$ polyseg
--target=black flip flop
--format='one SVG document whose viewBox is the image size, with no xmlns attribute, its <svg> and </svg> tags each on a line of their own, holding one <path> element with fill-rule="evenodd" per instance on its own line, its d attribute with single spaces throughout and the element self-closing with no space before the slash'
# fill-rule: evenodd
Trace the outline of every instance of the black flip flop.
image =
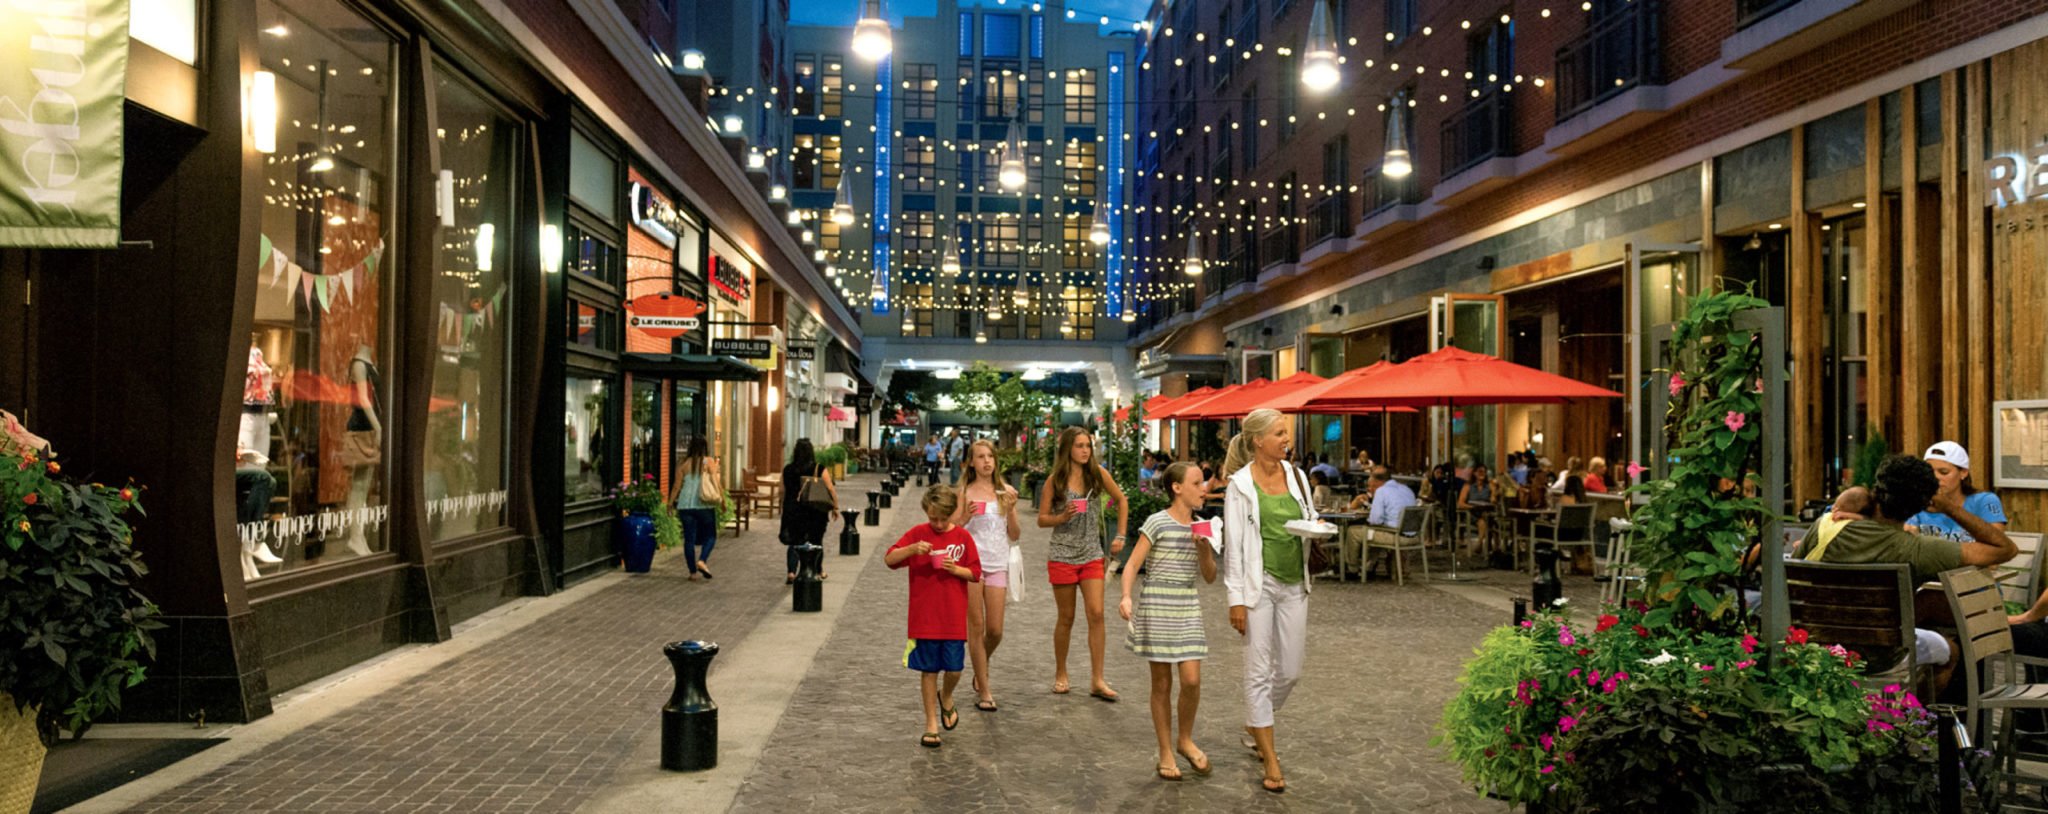
<svg viewBox="0 0 2048 814">
<path fill-rule="evenodd" d="M 921 736 L 920 741 L 921 746 L 928 748 L 938 748 L 942 745 L 942 741 L 940 737 L 937 733 L 926 733 Z"/>
<path fill-rule="evenodd" d="M 1108 703 L 1118 703 L 1121 696 L 1108 694 L 1098 690 L 1094 690 L 1090 692 L 1090 696 Z"/>
<path fill-rule="evenodd" d="M 984 712 L 995 712 L 1000 709 L 994 701 L 979 701 L 975 704 L 977 709 Z"/>
<path fill-rule="evenodd" d="M 941 722 L 944 729 L 950 731 L 956 728 L 959 722 L 958 709 L 946 708 L 942 709 Z"/>
</svg>

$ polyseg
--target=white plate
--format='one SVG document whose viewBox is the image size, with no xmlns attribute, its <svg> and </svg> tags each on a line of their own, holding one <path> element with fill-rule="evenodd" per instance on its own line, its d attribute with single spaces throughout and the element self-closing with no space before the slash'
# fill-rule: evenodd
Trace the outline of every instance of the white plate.
<svg viewBox="0 0 2048 814">
<path fill-rule="evenodd" d="M 1286 531 L 1302 537 L 1327 537 L 1339 534 L 1339 529 L 1334 525 L 1320 521 L 1298 520 L 1291 520 L 1286 523 L 1284 527 Z"/>
</svg>

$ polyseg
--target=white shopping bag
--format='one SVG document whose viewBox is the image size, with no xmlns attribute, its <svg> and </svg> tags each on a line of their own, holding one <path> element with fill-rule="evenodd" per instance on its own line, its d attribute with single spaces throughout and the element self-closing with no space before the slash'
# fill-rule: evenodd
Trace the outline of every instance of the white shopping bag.
<svg viewBox="0 0 2048 814">
<path fill-rule="evenodd" d="M 1012 579 L 1007 594 L 1009 604 L 1020 604 L 1023 600 L 1023 584 L 1029 580 L 1021 578 L 1023 567 L 1021 551 L 1019 547 L 1012 545 L 1008 553 L 1008 573 Z"/>
</svg>

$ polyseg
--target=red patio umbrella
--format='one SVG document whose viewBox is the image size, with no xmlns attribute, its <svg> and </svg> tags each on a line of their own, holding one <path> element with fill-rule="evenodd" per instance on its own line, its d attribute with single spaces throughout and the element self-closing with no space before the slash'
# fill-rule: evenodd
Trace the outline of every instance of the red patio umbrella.
<svg viewBox="0 0 2048 814">
<path fill-rule="evenodd" d="M 1163 409 L 1158 418 L 1178 420 L 1197 420 L 1190 411 L 1212 400 L 1234 392 L 1247 385 L 1241 384 L 1227 386 L 1219 389 L 1215 389 L 1198 397 L 1192 394 Z M 1253 381 L 1264 382 L 1262 378 Z"/>
<path fill-rule="evenodd" d="M 1385 406 L 1416 407 L 1524 403 L 1555 403 L 1574 398 L 1620 398 L 1620 394 L 1578 381 L 1489 356 L 1447 346 L 1307 400 L 1304 406 L 1310 413 L 1327 408 L 1365 408 Z"/>
<path fill-rule="evenodd" d="M 1163 396 L 1146 403 L 1146 418 L 1156 420 L 1171 418 L 1169 412 L 1182 403 L 1191 403 L 1194 399 L 1205 398 L 1215 394 L 1218 389 L 1206 386 L 1186 393 L 1180 396 L 1168 397 Z"/>
<path fill-rule="evenodd" d="M 1256 409 L 1272 406 L 1274 401 L 1300 389 L 1327 381 L 1322 377 L 1303 371 L 1271 383 L 1263 384 L 1250 383 L 1235 392 L 1210 399 L 1183 412 L 1182 417 L 1209 420 L 1239 419 Z"/>
<path fill-rule="evenodd" d="M 1309 409 L 1305 406 L 1313 399 L 1348 388 L 1360 380 L 1394 367 L 1393 363 L 1382 360 L 1367 366 L 1350 370 L 1334 377 L 1300 387 L 1281 394 L 1265 405 L 1285 413 L 1350 414 L 1379 413 L 1383 408 L 1333 408 Z M 1394 412 L 1413 412 L 1405 408 L 1394 410 Z"/>
</svg>

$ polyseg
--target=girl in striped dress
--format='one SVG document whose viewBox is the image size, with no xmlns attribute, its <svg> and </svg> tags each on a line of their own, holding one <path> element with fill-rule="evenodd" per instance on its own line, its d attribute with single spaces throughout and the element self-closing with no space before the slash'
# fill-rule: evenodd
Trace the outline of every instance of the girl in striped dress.
<svg viewBox="0 0 2048 814">
<path fill-rule="evenodd" d="M 1169 465 L 1160 480 L 1172 499 L 1168 508 L 1149 517 L 1142 526 L 1136 546 L 1122 574 L 1119 614 L 1130 622 L 1127 649 L 1151 663 L 1151 713 L 1159 748 L 1157 774 L 1164 780 L 1181 780 L 1176 754 L 1187 759 L 1194 772 L 1205 776 L 1212 770 L 1208 758 L 1191 740 L 1200 696 L 1200 664 L 1208 653 L 1195 578 L 1214 583 L 1217 571 L 1215 556 L 1210 544 L 1198 531 L 1212 532 L 1208 521 L 1196 521 L 1193 513 L 1204 504 L 1205 486 L 1200 469 L 1185 462 Z M 1179 738 L 1173 738 L 1171 689 L 1175 671 L 1179 674 L 1181 693 L 1178 706 Z M 1143 587 L 1134 600 L 1132 587 L 1143 566 Z"/>
</svg>

